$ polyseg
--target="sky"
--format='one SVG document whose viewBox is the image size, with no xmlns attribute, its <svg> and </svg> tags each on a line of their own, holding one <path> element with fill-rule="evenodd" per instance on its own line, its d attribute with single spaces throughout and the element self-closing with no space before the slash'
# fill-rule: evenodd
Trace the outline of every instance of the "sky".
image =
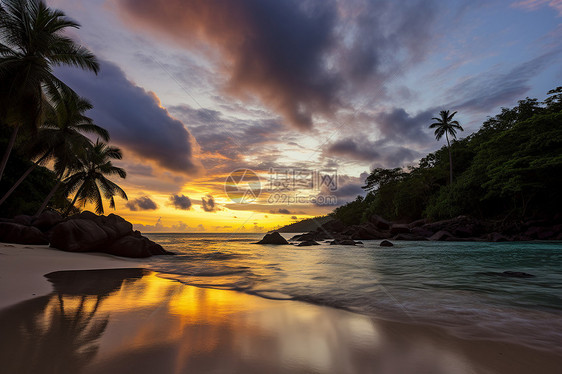
<svg viewBox="0 0 562 374">
<path fill-rule="evenodd" d="M 116 163 L 127 170 L 127 179 L 115 181 L 128 193 L 129 201 L 116 199 L 116 213 L 133 222 L 142 231 L 207 232 L 262 232 L 305 218 L 327 214 L 336 206 L 355 200 L 368 173 L 375 167 L 407 167 L 445 144 L 436 141 L 428 126 L 440 110 L 458 111 L 456 117 L 466 131 L 460 137 L 473 133 L 489 117 L 527 97 L 545 98 L 548 91 L 562 84 L 562 0 L 465 1 L 315 0 L 52 0 L 47 2 L 82 25 L 68 35 L 94 52 L 102 67 L 98 76 L 75 68 L 57 67 L 55 74 L 95 106 L 87 115 L 111 133 L 111 144 L 121 148 L 125 157 Z"/>
</svg>

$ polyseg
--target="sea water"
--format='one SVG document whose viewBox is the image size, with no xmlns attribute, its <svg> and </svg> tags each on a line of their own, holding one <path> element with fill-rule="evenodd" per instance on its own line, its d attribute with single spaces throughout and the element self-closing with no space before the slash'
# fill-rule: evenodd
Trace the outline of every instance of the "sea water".
<svg viewBox="0 0 562 374">
<path fill-rule="evenodd" d="M 263 234 L 194 234 L 150 234 L 149 237 L 177 255 L 173 256 L 160 256 L 150 259 L 150 267 L 186 284 L 204 287 L 235 290 L 266 298 L 298 300 L 348 310 L 367 315 L 411 323 L 440 325 L 459 337 L 511 341 L 542 349 L 562 351 L 562 242 L 518 242 L 496 243 L 470 242 L 417 242 L 395 241 L 395 247 L 379 247 L 379 241 L 363 241 L 363 245 L 353 246 L 331 245 L 325 242 L 309 247 L 262 245 L 252 244 L 261 239 Z M 500 276 L 505 271 L 526 272 L 534 277 L 518 278 Z M 288 238 L 293 234 L 283 234 Z"/>
</svg>

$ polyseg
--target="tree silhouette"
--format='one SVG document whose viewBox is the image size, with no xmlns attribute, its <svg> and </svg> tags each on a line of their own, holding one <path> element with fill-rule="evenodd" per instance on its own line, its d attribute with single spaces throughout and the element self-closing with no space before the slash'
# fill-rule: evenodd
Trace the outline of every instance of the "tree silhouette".
<svg viewBox="0 0 562 374">
<path fill-rule="evenodd" d="M 436 128 L 435 133 L 436 140 L 440 140 L 444 134 L 446 138 L 449 156 L 450 178 L 450 185 L 453 181 L 453 171 L 451 150 L 450 146 L 449 135 L 454 139 L 456 139 L 457 130 L 464 131 L 459 122 L 453 119 L 453 118 L 457 112 L 456 111 L 449 115 L 449 110 L 441 110 L 440 113 L 440 118 L 435 117 L 431 118 L 436 121 L 429 126 L 430 129 Z"/>
<path fill-rule="evenodd" d="M 78 24 L 67 18 L 63 12 L 49 8 L 42 0 L 0 0 L 0 125 L 13 127 L 12 134 L 0 164 L 0 179 L 2 178 L 8 159 L 15 143 L 18 131 L 22 125 L 35 130 L 42 121 L 46 101 L 57 101 L 61 89 L 70 89 L 52 73 L 52 66 L 67 65 L 98 72 L 100 66 L 93 54 L 87 49 L 77 44 L 64 34 L 67 28 L 79 28 Z"/>
</svg>

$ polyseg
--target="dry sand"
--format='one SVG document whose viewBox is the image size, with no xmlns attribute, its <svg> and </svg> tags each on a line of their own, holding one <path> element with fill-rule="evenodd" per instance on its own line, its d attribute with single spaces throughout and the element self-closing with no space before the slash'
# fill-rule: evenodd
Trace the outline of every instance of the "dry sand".
<svg viewBox="0 0 562 374">
<path fill-rule="evenodd" d="M 0 300 L 5 307 L 0 309 L 0 372 L 5 373 L 244 373 L 430 373 L 434 374 L 497 373 L 558 373 L 562 365 L 562 356 L 508 343 L 459 339 L 438 328 L 384 321 L 353 313 L 294 301 L 272 301 L 232 291 L 199 288 L 185 285 L 144 269 L 117 269 L 143 266 L 143 261 L 125 260 L 103 255 L 65 253 L 44 248 L 4 247 L 0 248 Z M 46 273 L 61 270 L 102 268 L 114 270 L 56 272 L 44 277 Z"/>
</svg>

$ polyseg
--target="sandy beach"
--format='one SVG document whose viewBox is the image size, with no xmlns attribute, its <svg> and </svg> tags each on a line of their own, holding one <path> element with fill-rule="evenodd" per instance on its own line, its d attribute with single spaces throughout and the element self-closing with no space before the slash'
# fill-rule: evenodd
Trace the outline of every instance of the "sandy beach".
<svg viewBox="0 0 562 374">
<path fill-rule="evenodd" d="M 107 255 L 66 253 L 42 247 L 2 244 L 0 248 L 0 363 L 2 373 L 319 373 L 555 373 L 562 365 L 562 356 L 504 342 L 467 340 L 456 338 L 439 328 L 385 321 L 341 310 L 292 301 L 269 300 L 237 292 L 187 286 L 143 268 L 144 261 L 121 259 Z"/>
</svg>

